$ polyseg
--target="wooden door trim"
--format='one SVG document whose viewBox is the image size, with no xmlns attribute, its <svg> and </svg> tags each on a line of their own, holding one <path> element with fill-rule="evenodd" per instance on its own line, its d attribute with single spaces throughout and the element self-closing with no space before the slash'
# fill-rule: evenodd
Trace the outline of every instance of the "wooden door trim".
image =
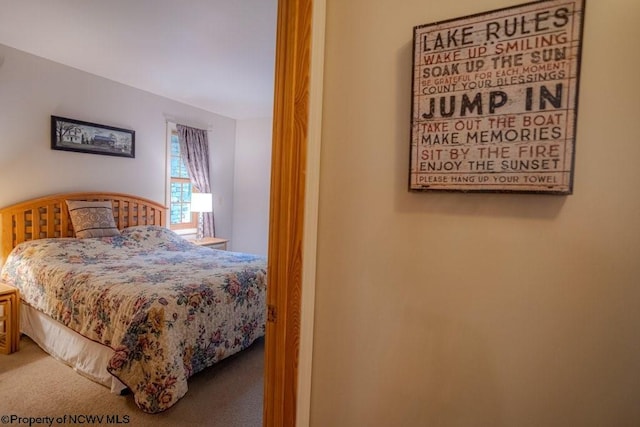
<svg viewBox="0 0 640 427">
<path fill-rule="evenodd" d="M 267 292 L 269 318 L 266 329 L 265 358 L 265 375 L 263 425 L 276 427 L 295 426 L 296 409 L 301 310 L 302 269 L 306 158 L 307 154 L 309 111 L 309 85 L 310 67 L 312 0 L 279 0 L 276 45 L 276 57 L 270 205 Z"/>
</svg>

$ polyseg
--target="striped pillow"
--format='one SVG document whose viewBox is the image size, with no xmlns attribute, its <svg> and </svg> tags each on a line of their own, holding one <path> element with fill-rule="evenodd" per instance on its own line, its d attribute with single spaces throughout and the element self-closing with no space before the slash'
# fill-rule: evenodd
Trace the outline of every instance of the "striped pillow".
<svg viewBox="0 0 640 427">
<path fill-rule="evenodd" d="M 116 228 L 111 201 L 76 201 L 66 200 L 73 227 L 77 238 L 109 237 L 119 235 L 120 231 Z"/>
</svg>

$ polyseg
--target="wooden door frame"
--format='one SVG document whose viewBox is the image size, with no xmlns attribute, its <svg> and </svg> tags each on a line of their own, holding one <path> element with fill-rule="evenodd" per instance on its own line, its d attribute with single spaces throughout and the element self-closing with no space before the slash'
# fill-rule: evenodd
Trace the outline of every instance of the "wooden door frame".
<svg viewBox="0 0 640 427">
<path fill-rule="evenodd" d="M 311 354 L 315 264 L 315 233 L 318 193 L 319 138 L 322 84 L 321 71 L 314 76 L 314 88 L 311 87 L 312 37 L 315 49 L 313 61 L 316 69 L 322 69 L 325 0 L 279 0 L 277 28 L 270 204 L 267 293 L 268 316 L 265 349 L 265 373 L 263 426 L 283 427 L 308 424 L 310 401 Z M 311 165 L 307 164 L 310 126 L 312 131 Z M 301 326 L 304 330 L 302 373 L 300 369 L 301 338 Z M 310 91 L 314 92 L 313 114 L 310 121 Z M 305 284 L 306 306 L 302 307 L 303 280 Z M 297 413 L 299 396 L 303 401 L 302 414 Z M 320 16 L 321 21 L 314 32 L 312 25 Z M 299 374 L 303 380 L 299 389 Z"/>
</svg>

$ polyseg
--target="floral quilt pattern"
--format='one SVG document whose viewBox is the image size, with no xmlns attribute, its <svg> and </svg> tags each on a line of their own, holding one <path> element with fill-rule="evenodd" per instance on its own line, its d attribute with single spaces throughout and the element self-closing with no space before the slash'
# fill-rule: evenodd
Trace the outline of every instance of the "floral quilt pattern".
<svg viewBox="0 0 640 427">
<path fill-rule="evenodd" d="M 86 337 L 111 347 L 115 352 L 106 369 L 131 389 L 137 405 L 145 412 L 156 413 L 171 407 L 187 392 L 187 379 L 192 375 L 228 356 L 243 350 L 264 333 L 266 313 L 266 258 L 254 255 L 215 250 L 190 243 L 169 230 L 155 226 L 139 226 L 126 229 L 119 236 L 91 239 L 58 238 L 29 241 L 17 246 L 7 260 L 0 275 L 0 279 L 18 287 L 25 302 Z"/>
</svg>

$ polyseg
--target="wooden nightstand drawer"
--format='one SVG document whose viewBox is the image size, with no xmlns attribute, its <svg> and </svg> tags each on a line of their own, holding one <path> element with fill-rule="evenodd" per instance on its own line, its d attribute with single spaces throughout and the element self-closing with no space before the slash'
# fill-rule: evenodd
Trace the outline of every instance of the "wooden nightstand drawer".
<svg viewBox="0 0 640 427">
<path fill-rule="evenodd" d="M 19 350 L 19 298 L 17 289 L 0 282 L 0 353 L 9 354 Z"/>
</svg>

